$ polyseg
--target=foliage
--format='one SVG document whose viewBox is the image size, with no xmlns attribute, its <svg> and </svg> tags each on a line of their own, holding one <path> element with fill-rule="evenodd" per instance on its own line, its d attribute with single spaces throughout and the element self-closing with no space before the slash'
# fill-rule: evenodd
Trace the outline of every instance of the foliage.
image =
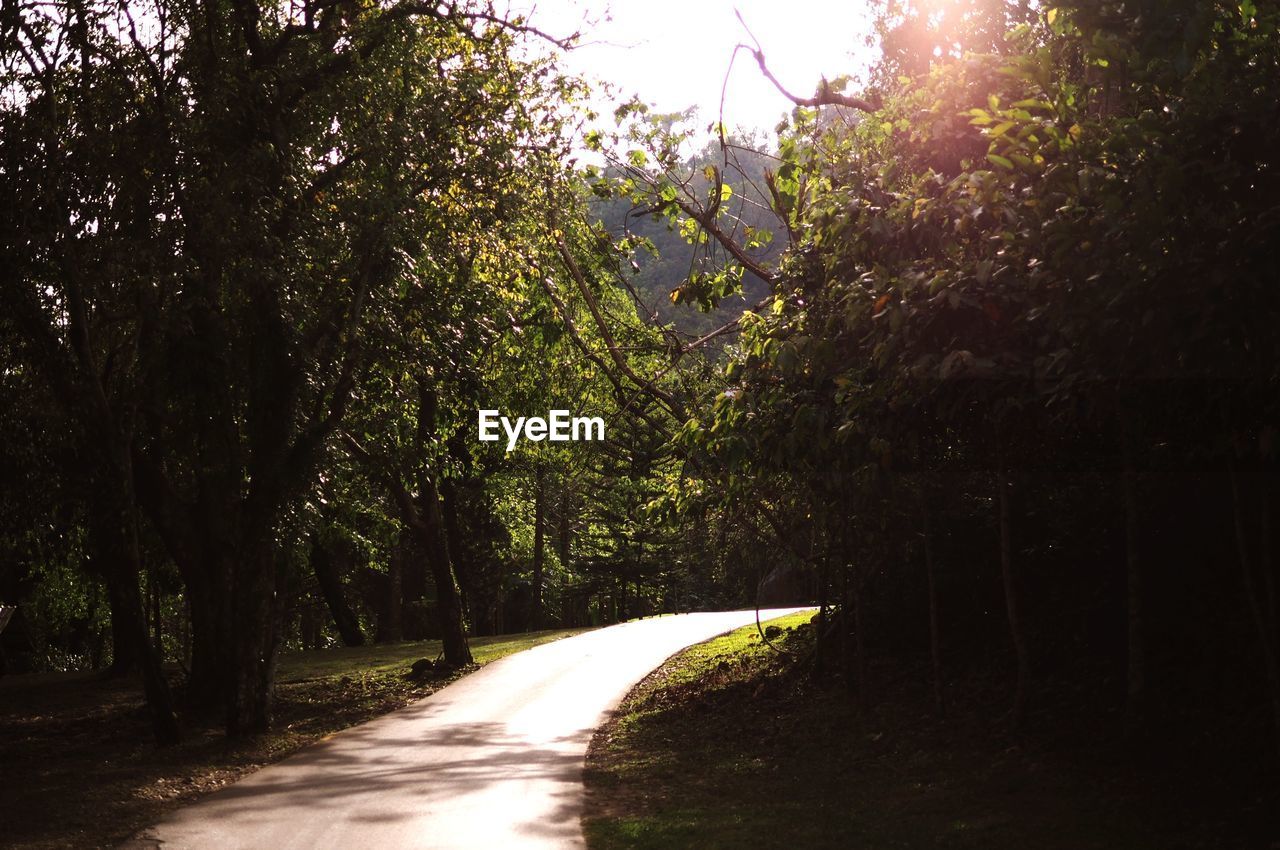
<svg viewBox="0 0 1280 850">
<path fill-rule="evenodd" d="M 1018 668 L 1015 724 L 1034 668 L 1057 671 L 1085 641 L 1088 658 L 1125 678 L 1130 717 L 1161 702 L 1145 690 L 1157 675 L 1165 682 L 1196 676 L 1147 641 L 1177 640 L 1179 618 L 1196 597 L 1253 621 L 1202 638 L 1227 658 L 1242 644 L 1256 647 L 1260 677 L 1277 699 L 1275 618 L 1265 613 L 1275 582 L 1265 532 L 1272 524 L 1277 382 L 1274 324 L 1280 312 L 1267 245 L 1275 240 L 1276 105 L 1268 90 L 1280 62 L 1275 13 L 1232 4 L 1188 3 L 1133 25 L 1104 4 L 1055 7 L 1001 39 L 1001 53 L 935 57 L 915 76 L 879 77 L 881 105 L 857 122 L 826 122 L 817 108 L 799 107 L 779 144 L 778 205 L 794 235 L 765 304 L 743 316 L 741 337 L 724 370 L 725 388 L 681 429 L 680 444 L 699 461 L 699 474 L 668 494 L 666 503 L 684 511 L 754 510 L 767 517 L 814 573 L 858 645 L 845 664 L 863 665 L 863 645 L 937 647 L 940 604 L 952 643 L 1000 646 L 1002 607 Z M 1224 558 L 1243 579 L 1242 593 L 1214 567 Z M 1183 571 L 1188 584 L 1171 586 L 1157 563 Z M 1250 677 L 1243 672 L 1231 687 L 1248 693 Z M 864 699 L 870 682 L 851 675 Z"/>
</svg>

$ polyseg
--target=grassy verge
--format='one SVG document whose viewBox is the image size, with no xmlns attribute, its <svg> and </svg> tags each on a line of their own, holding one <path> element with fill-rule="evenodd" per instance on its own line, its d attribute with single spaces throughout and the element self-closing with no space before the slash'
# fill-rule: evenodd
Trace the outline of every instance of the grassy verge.
<svg viewBox="0 0 1280 850">
<path fill-rule="evenodd" d="M 4 792 L 0 793 L 0 846 L 37 848 L 111 846 L 174 808 L 340 729 L 368 720 L 432 693 L 465 673 L 423 682 L 412 682 L 403 675 L 414 661 L 440 653 L 438 640 L 286 654 L 281 660 L 274 732 L 234 743 L 222 736 L 216 716 L 184 716 L 185 739 L 179 746 L 158 751 L 152 744 L 138 681 L 103 679 L 100 674 L 73 673 L 6 677 L 0 681 L 0 761 Z M 579 629 L 471 639 L 472 652 L 478 664 L 583 631 Z"/>
<path fill-rule="evenodd" d="M 588 755 L 585 825 L 589 850 L 829 848 L 970 848 L 1063 850 L 1280 846 L 1261 841 L 1275 817 L 1266 801 L 1238 788 L 1214 797 L 1204 790 L 1216 780 L 1163 766 L 1136 768 L 1107 744 L 1075 742 L 1056 749 L 1044 739 L 1010 739 L 997 712 L 962 705 L 945 721 L 932 716 L 918 684 L 927 680 L 923 671 L 874 671 L 883 686 L 871 708 L 860 711 L 845 689 L 762 646 L 753 626 L 679 653 L 632 691 L 609 724 L 597 732 Z M 781 644 L 801 658 L 812 644 L 812 628 L 803 616 L 785 619 Z"/>
</svg>

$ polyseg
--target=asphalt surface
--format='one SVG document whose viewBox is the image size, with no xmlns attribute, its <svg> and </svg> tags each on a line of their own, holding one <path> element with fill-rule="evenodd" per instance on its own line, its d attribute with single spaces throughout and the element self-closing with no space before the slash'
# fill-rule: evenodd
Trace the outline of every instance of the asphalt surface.
<svg viewBox="0 0 1280 850">
<path fill-rule="evenodd" d="M 755 621 L 755 611 L 687 614 L 630 622 L 546 644 L 497 661 L 410 706 L 335 735 L 175 813 L 129 842 L 128 847 L 289 849 L 294 848 L 411 848 L 497 850 L 582 848 L 583 765 L 591 735 L 632 686 L 679 649 Z M 802 609 L 775 609 L 761 613 L 762 620 Z"/>
</svg>

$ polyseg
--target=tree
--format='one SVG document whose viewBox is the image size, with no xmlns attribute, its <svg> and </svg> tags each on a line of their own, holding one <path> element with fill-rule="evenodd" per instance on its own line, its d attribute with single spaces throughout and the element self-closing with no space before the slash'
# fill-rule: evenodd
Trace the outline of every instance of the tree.
<svg viewBox="0 0 1280 850">
<path fill-rule="evenodd" d="M 140 504 L 182 572 L 194 626 L 192 694 L 225 704 L 229 732 L 251 732 L 268 726 L 276 655 L 281 521 L 310 488 L 323 449 L 343 420 L 366 359 L 366 338 L 404 287 L 420 285 L 412 269 L 431 266 L 423 238 L 452 219 L 437 214 L 457 192 L 492 200 L 503 169 L 545 142 L 531 117 L 542 91 L 568 91 L 544 71 L 512 57 L 523 24 L 500 19 L 487 5 L 286 6 L 186 1 L 162 4 L 151 17 L 134 6 L 77 4 L 65 18 L 27 7 L 5 37 L 6 84 L 17 93 L 4 111 L 6 305 L 29 359 L 92 427 L 85 448 L 109 459 L 123 511 Z"/>
</svg>

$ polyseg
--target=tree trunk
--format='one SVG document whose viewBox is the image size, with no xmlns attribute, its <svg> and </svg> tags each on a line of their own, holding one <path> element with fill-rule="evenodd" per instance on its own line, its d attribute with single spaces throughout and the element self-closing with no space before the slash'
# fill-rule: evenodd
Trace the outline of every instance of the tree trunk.
<svg viewBox="0 0 1280 850">
<path fill-rule="evenodd" d="M 90 669 L 96 672 L 101 669 L 105 647 L 105 635 L 103 629 L 93 629 L 90 636 Z M 87 589 L 88 596 L 87 617 L 89 623 L 96 622 L 100 601 L 100 588 L 96 582 L 91 582 Z"/>
<path fill-rule="evenodd" d="M 868 703 L 868 679 L 865 643 L 865 592 L 863 572 L 854 567 L 854 574 L 852 579 L 853 623 L 857 696 L 859 706 L 865 708 Z"/>
<path fill-rule="evenodd" d="M 201 546 L 193 546 L 193 539 L 171 549 L 186 582 L 192 622 L 192 664 L 187 696 L 197 706 L 220 706 L 224 709 L 227 735 L 234 736 L 267 731 L 271 722 L 275 667 L 281 635 L 282 595 L 277 596 L 275 553 L 270 534 L 260 528 L 256 533 L 241 533 L 233 524 L 219 525 L 217 518 L 233 514 L 235 509 L 226 506 L 218 514 L 206 508 L 200 533 Z M 213 533 L 215 529 L 223 529 L 221 536 Z"/>
<path fill-rule="evenodd" d="M 1254 581 L 1251 548 L 1244 516 L 1245 509 L 1234 442 L 1228 447 L 1227 463 L 1232 497 L 1234 529 L 1246 600 L 1255 626 L 1263 660 L 1272 710 L 1275 737 L 1273 743 L 1276 753 L 1280 756 L 1280 661 L 1276 644 L 1275 624 L 1270 622 Z"/>
<path fill-rule="evenodd" d="M 346 597 L 338 563 L 340 556 L 335 546 L 330 546 L 318 539 L 313 539 L 310 556 L 311 565 L 340 636 L 345 646 L 354 647 L 365 645 L 365 638 L 360 629 L 359 622 Z"/>
<path fill-rule="evenodd" d="M 127 467 L 108 470 L 107 479 L 99 484 L 99 500 L 90 508 L 89 532 L 94 568 L 107 583 L 112 619 L 113 647 L 140 669 L 154 736 L 159 746 L 176 744 L 180 737 L 171 694 L 158 657 L 150 644 L 147 620 L 139 586 L 140 572 L 137 513 L 126 477 L 130 473 Z"/>
<path fill-rule="evenodd" d="M 1012 556 L 1009 483 L 1007 470 L 1001 454 L 998 463 L 998 499 L 1001 569 L 1007 617 L 1016 663 L 1015 693 L 1011 719 L 1014 730 L 1020 729 L 1025 715 L 1026 697 L 1030 667 L 1030 656 L 1021 617 L 1020 602 Z"/>
<path fill-rule="evenodd" d="M 927 496 L 922 489 L 921 500 L 923 527 L 923 542 L 929 615 L 929 636 L 933 694 L 935 710 L 939 716 L 945 715 L 945 706 L 942 671 L 939 610 L 936 581 L 936 569 L 932 539 L 931 516 Z"/>
<path fill-rule="evenodd" d="M 155 653 L 162 663 L 164 658 L 161 595 L 158 583 L 154 574 L 154 568 L 149 568 L 147 572 L 148 578 L 152 631 L 152 641 Z"/>
<path fill-rule="evenodd" d="M 388 562 L 388 569 L 382 589 L 382 602 L 376 629 L 375 641 L 379 643 L 400 641 L 403 637 L 402 620 L 404 566 L 409 554 L 410 541 L 402 534 L 394 546 Z"/>
<path fill-rule="evenodd" d="M 850 638 L 860 625 L 851 615 L 855 606 L 856 590 L 851 589 L 849 574 L 854 567 L 842 559 L 840 571 L 840 649 L 841 669 L 847 691 L 861 703 L 862 691 L 862 684 L 855 666 L 854 653 L 850 651 Z"/>
<path fill-rule="evenodd" d="M 445 660 L 455 668 L 472 664 L 473 660 L 465 634 L 460 597 L 454 576 L 441 509 L 439 493 L 433 481 L 428 477 L 423 486 L 421 520 L 417 527 L 420 541 L 426 554 L 435 586 Z"/>
<path fill-rule="evenodd" d="M 129 630 L 126 625 L 128 615 L 126 611 L 128 590 L 128 582 L 113 572 L 103 577 L 106 585 L 110 613 L 112 644 L 112 661 L 107 675 L 117 677 L 129 674 L 138 669 L 140 659 L 137 644 L 130 636 Z"/>
<path fill-rule="evenodd" d="M 567 571 L 570 566 L 571 528 L 571 495 L 570 488 L 562 484 L 563 488 L 561 493 L 560 510 L 558 525 L 557 553 L 560 561 L 561 569 Z"/>
<path fill-rule="evenodd" d="M 474 628 L 479 618 L 472 608 L 475 603 L 469 591 L 474 587 L 475 572 L 465 549 L 462 527 L 459 515 L 459 497 L 458 488 L 451 479 L 440 479 L 440 490 L 442 513 L 450 558 L 460 597 L 461 608 Z M 457 458 L 460 454 L 455 450 L 453 454 Z"/>
<path fill-rule="evenodd" d="M 1127 628 L 1126 727 L 1126 734 L 1132 739 L 1140 732 L 1144 710 L 1146 673 L 1143 616 L 1143 582 L 1140 543 L 1140 519 L 1137 492 L 1137 477 L 1133 454 L 1133 438 L 1127 422 L 1122 422 L 1122 496 L 1124 504 L 1125 527 Z"/>
<path fill-rule="evenodd" d="M 222 612 L 224 601 L 222 592 L 215 593 L 210 587 L 211 583 L 201 568 L 183 571 L 189 604 L 191 627 L 191 663 L 186 699 L 196 706 L 223 705 L 228 691 L 228 658 L 229 643 L 224 634 L 226 620 Z"/>
<path fill-rule="evenodd" d="M 1260 520 L 1260 564 L 1264 579 L 1264 585 L 1266 593 L 1268 617 L 1273 636 L 1280 625 L 1280 618 L 1277 611 L 1277 595 L 1272 533 L 1272 510 L 1271 489 L 1275 480 L 1274 467 L 1271 463 L 1264 467 L 1263 479 L 1260 485 L 1261 492 L 1259 498 L 1261 515 Z"/>
<path fill-rule="evenodd" d="M 118 627 L 127 633 L 126 640 L 135 644 L 143 679 L 144 689 L 151 718 L 153 731 L 158 745 L 167 746 L 178 743 L 180 737 L 169 688 L 158 658 L 149 642 L 146 618 L 139 593 L 135 584 L 131 595 L 126 589 L 120 613 L 122 620 L 118 623 L 113 623 L 113 629 Z"/>
<path fill-rule="evenodd" d="M 818 573 L 818 600 L 817 629 L 815 641 L 814 668 L 815 675 L 820 676 L 826 672 L 826 649 L 828 616 L 827 611 L 828 597 L 826 560 L 823 558 Z"/>
<path fill-rule="evenodd" d="M 544 552 L 545 475 L 542 466 L 538 465 L 535 471 L 534 506 L 534 536 L 533 551 L 532 602 L 529 628 L 534 631 L 542 629 L 543 613 Z"/>
<path fill-rule="evenodd" d="M 232 689 L 227 705 L 227 733 L 232 736 L 261 733 L 269 730 L 272 720 L 275 670 L 280 642 L 279 618 L 282 613 L 277 602 L 276 567 L 273 550 L 269 543 L 262 541 L 246 546 L 236 564 L 229 608 L 230 619 L 227 633 L 231 635 Z"/>
</svg>

